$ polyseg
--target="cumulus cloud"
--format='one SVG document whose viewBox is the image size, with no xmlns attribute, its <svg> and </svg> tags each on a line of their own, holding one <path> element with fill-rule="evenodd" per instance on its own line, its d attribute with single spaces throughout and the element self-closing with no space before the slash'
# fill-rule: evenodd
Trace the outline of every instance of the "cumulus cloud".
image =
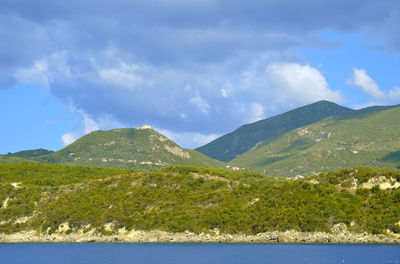
<svg viewBox="0 0 400 264">
<path fill-rule="evenodd" d="M 64 146 L 67 146 L 71 144 L 79 138 L 79 135 L 75 134 L 76 133 L 68 132 L 70 133 L 66 133 L 62 135 L 61 139 Z"/>
<path fill-rule="evenodd" d="M 81 117 L 82 125 L 63 136 L 63 144 L 69 144 L 78 137 L 97 129 L 108 129 L 125 126 L 138 126 L 147 124 L 164 129 L 174 134 L 178 142 L 184 146 L 198 144 L 209 139 L 209 135 L 216 135 L 229 131 L 242 124 L 259 120 L 273 114 L 322 99 L 340 102 L 342 98 L 339 92 L 331 90 L 322 74 L 316 69 L 308 65 L 284 62 L 278 63 L 267 60 L 263 63 L 257 62 L 257 66 L 238 74 L 235 86 L 228 80 L 232 77 L 228 74 L 216 75 L 208 69 L 198 74 L 179 69 L 161 69 L 146 65 L 123 60 L 119 54 L 107 53 L 102 58 L 93 58 L 83 67 L 77 67 L 76 59 L 67 52 L 53 54 L 36 62 L 29 68 L 20 69 L 16 77 L 23 81 L 45 83 L 53 94 L 70 106 L 71 110 Z M 38 68 L 38 64 L 46 66 Z M 192 143 L 188 143 L 190 137 Z"/>
<path fill-rule="evenodd" d="M 330 89 L 326 80 L 319 70 L 308 65 L 303 65 L 295 63 L 275 63 L 268 66 L 266 70 L 267 77 L 270 81 L 276 95 L 276 99 L 281 103 L 290 102 L 288 103 L 304 104 L 324 99 L 336 102 L 344 101 L 342 95 L 337 91 L 333 91 Z"/>
<path fill-rule="evenodd" d="M 347 81 L 346 84 L 350 85 L 360 90 L 371 98 L 371 102 L 367 103 L 367 105 L 380 104 L 387 104 L 398 103 L 400 100 L 400 88 L 396 87 L 386 92 L 382 90 L 378 85 L 367 73 L 366 69 L 358 69 L 354 68 L 353 71 Z"/>
<path fill-rule="evenodd" d="M 353 72 L 349 78 L 346 83 L 353 86 L 367 94 L 373 98 L 378 100 L 382 100 L 385 96 L 376 83 L 371 77 L 367 75 L 367 71 L 364 69 L 353 69 Z"/>
<path fill-rule="evenodd" d="M 400 51 L 398 26 L 400 5 L 398 1 L 366 1 L 328 0 L 323 2 L 315 0 L 295 1 L 194 1 L 172 0 L 138 1 L 117 0 L 113 1 L 58 1 L 44 0 L 39 3 L 26 0 L 19 1 L 5 0 L 0 2 L 0 34 L 6 41 L 0 42 L 0 88 L 12 86 L 15 82 L 39 84 L 66 105 L 73 106 L 83 124 L 65 135 L 63 141 L 67 144 L 88 131 L 123 126 L 135 126 L 149 124 L 181 136 L 181 142 L 203 142 L 214 136 L 230 131 L 246 122 L 251 122 L 292 108 L 323 99 L 339 102 L 343 101 L 342 94 L 331 89 L 321 72 L 296 58 L 296 48 L 322 42 L 315 39 L 319 31 L 329 29 L 339 32 L 361 32 L 366 36 L 376 36 L 378 28 L 386 28 L 379 35 L 385 45 L 395 51 Z M 387 93 L 393 97 L 398 96 L 398 88 Z"/>
</svg>

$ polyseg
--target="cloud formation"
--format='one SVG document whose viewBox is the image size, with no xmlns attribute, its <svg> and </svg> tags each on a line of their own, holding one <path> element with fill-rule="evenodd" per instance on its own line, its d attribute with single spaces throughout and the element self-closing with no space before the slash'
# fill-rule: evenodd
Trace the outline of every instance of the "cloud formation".
<svg viewBox="0 0 400 264">
<path fill-rule="evenodd" d="M 375 104 L 392 104 L 400 102 L 400 88 L 396 87 L 386 92 L 382 91 L 375 81 L 368 75 L 366 69 L 358 69 L 354 68 L 352 73 L 348 79 L 346 83 L 349 85 L 351 85 L 360 90 L 364 93 L 369 96 L 372 101 L 368 105 Z"/>
<path fill-rule="evenodd" d="M 75 111 L 81 117 L 82 125 L 63 137 L 64 144 L 94 128 L 112 128 L 111 124 L 129 126 L 148 124 L 185 138 L 209 138 L 231 130 L 246 122 L 251 122 L 308 103 L 323 99 L 339 102 L 343 101 L 343 95 L 331 89 L 321 72 L 296 56 L 296 49 L 301 46 L 313 45 L 332 46 L 325 40 L 319 41 L 318 32 L 327 29 L 344 33 L 360 32 L 366 36 L 379 36 L 386 49 L 399 52 L 400 33 L 398 29 L 400 4 L 394 0 L 384 1 L 367 0 L 361 1 L 329 0 L 323 2 L 315 0 L 287 1 L 166 0 L 138 1 L 119 0 L 113 1 L 57 1 L 43 0 L 39 2 L 6 0 L 0 2 L 0 34 L 8 41 L 0 43 L 0 88 L 8 88 L 17 83 L 34 83 L 40 85 Z M 353 81 L 353 85 L 378 95 L 379 91 L 361 71 Z M 398 89 L 394 89 L 388 93 L 394 98 L 399 94 Z M 87 125 L 88 118 L 97 125 Z"/>
<path fill-rule="evenodd" d="M 384 93 L 382 92 L 376 83 L 371 77 L 367 75 L 367 71 L 364 69 L 353 69 L 353 72 L 347 82 L 348 85 L 351 85 L 362 91 L 374 99 L 381 100 L 385 97 Z"/>
</svg>

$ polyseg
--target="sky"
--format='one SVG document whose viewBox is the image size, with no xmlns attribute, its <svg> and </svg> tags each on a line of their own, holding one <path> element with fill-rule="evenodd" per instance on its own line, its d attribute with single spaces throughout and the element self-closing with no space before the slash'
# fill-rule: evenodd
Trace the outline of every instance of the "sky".
<svg viewBox="0 0 400 264">
<path fill-rule="evenodd" d="M 0 5 L 0 154 L 38 148 L 58 150 L 82 136 L 95 130 L 149 125 L 188 149 L 198 147 L 245 124 L 269 117 L 320 100 L 326 100 L 356 109 L 372 105 L 400 105 L 400 0 L 354 0 L 250 0 L 246 1 L 224 0 L 113 0 L 58 1 L 46 0 L 1 0 Z"/>
</svg>

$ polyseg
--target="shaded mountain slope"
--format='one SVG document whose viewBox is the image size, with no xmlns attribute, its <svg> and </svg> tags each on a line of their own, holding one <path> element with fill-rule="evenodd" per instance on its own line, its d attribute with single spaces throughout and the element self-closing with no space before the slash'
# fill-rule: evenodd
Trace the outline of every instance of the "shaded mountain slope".
<svg viewBox="0 0 400 264">
<path fill-rule="evenodd" d="M 249 124 L 244 125 L 232 132 L 222 136 L 207 144 L 196 149 L 200 152 L 215 159 L 226 162 L 231 160 L 255 146 L 258 142 L 266 140 L 271 140 L 283 134 L 299 127 L 320 121 L 328 117 L 338 115 L 351 114 L 356 111 L 327 101 L 320 101 L 315 103 L 298 108 L 285 113 Z"/>
<path fill-rule="evenodd" d="M 284 176 L 306 175 L 323 171 L 328 171 L 365 165 L 383 166 L 392 167 L 399 166 L 400 134 L 400 106 L 387 110 L 375 111 L 359 114 L 352 117 L 332 117 L 316 123 L 296 129 L 272 141 L 267 140 L 259 143 L 252 149 L 231 161 L 234 165 L 248 168 L 271 175 Z"/>
</svg>

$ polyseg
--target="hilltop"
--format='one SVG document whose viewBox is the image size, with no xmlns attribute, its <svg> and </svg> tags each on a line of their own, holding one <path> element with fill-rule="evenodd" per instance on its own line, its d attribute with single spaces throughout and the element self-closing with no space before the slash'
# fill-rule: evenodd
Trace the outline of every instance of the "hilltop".
<svg viewBox="0 0 400 264">
<path fill-rule="evenodd" d="M 53 153 L 32 158 L 32 160 L 42 162 L 62 164 L 95 166 L 116 168 L 139 169 L 158 167 L 163 167 L 171 164 L 194 165 L 206 167 L 220 167 L 224 164 L 212 159 L 194 150 L 184 149 L 163 135 L 147 126 L 135 128 L 123 128 L 104 131 L 95 131 L 80 138 L 66 147 L 58 151 Z"/>
<path fill-rule="evenodd" d="M 392 167 L 399 166 L 400 156 L 400 107 L 386 109 L 370 108 L 374 111 L 364 111 L 347 115 L 327 118 L 319 122 L 298 128 L 283 135 L 271 141 L 267 140 L 260 142 L 249 151 L 232 160 L 231 164 L 252 169 L 269 175 L 284 176 L 308 175 L 324 171 L 329 171 L 365 165 L 384 167 Z"/>
<path fill-rule="evenodd" d="M 54 153 L 54 151 L 44 149 L 40 148 L 41 149 L 27 150 L 21 151 L 13 153 L 8 153 L 7 156 L 10 157 L 16 157 L 29 159 L 30 158 L 37 157 L 49 154 Z"/>
</svg>

